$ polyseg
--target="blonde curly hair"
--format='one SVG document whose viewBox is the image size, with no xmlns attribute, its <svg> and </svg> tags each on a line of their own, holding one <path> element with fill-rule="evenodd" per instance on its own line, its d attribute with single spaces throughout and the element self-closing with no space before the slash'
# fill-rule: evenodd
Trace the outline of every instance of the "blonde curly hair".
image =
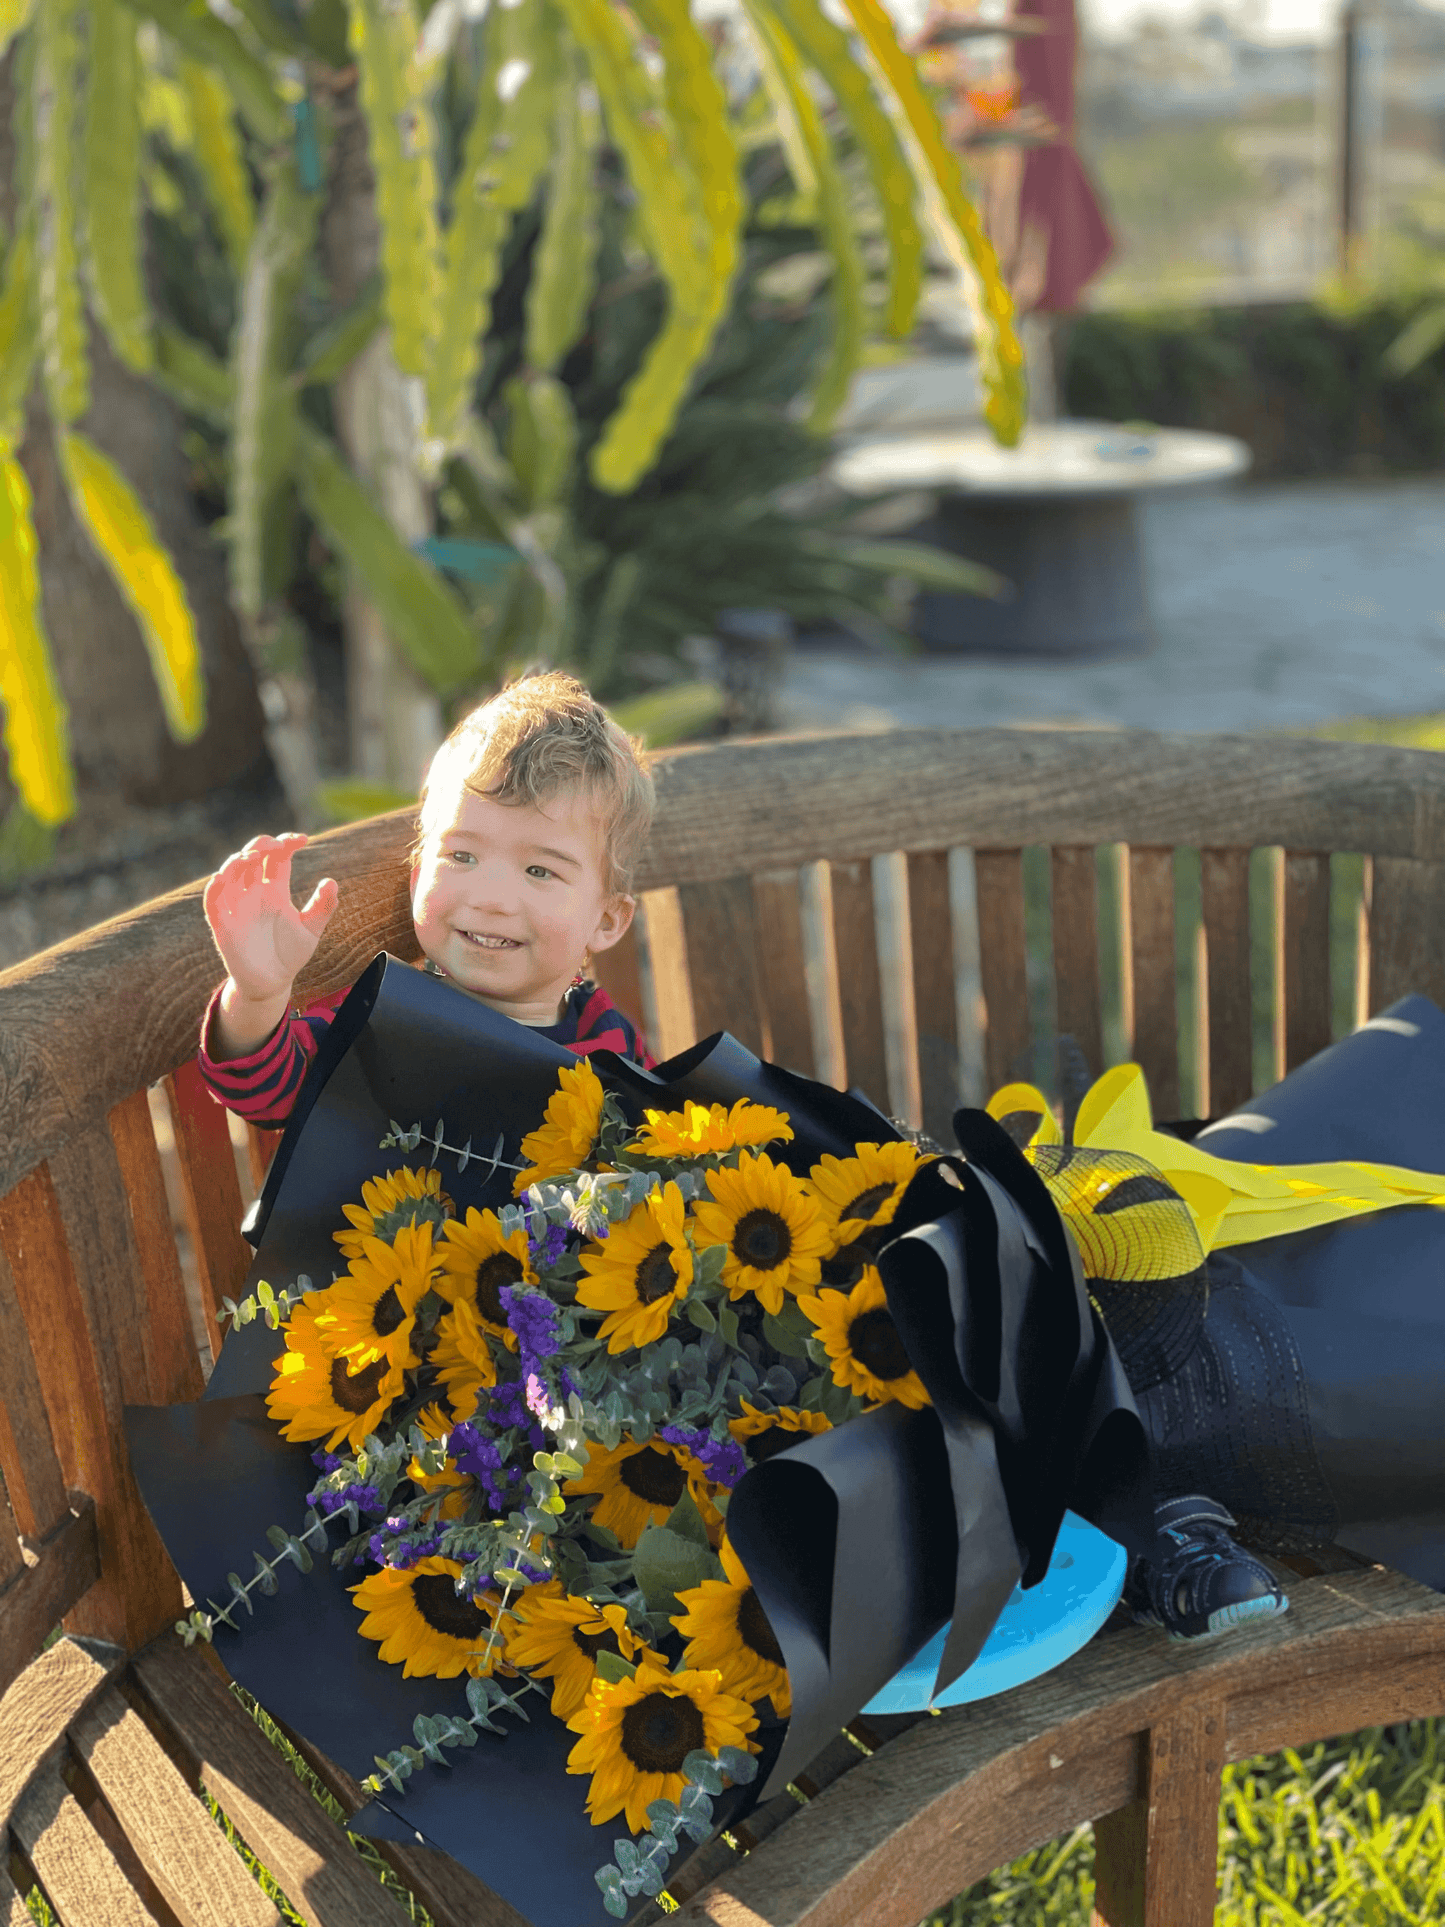
<svg viewBox="0 0 1445 1927">
<path fill-rule="evenodd" d="M 557 795 L 587 796 L 601 827 L 606 864 L 604 884 L 609 894 L 627 894 L 651 825 L 656 798 L 644 745 L 621 728 L 575 676 L 556 670 L 524 674 L 468 714 L 453 729 L 433 758 L 422 789 L 416 857 L 436 830 L 441 804 L 460 788 L 508 804 L 544 806 Z"/>
</svg>

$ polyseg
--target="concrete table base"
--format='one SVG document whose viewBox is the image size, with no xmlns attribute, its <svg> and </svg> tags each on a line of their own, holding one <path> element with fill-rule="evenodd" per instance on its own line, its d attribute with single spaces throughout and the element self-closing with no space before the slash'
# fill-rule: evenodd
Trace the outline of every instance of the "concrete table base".
<svg viewBox="0 0 1445 1927">
<path fill-rule="evenodd" d="M 956 653 L 1053 658 L 1116 658 L 1148 654 L 1155 643 L 1148 602 L 1135 497 L 980 502 L 962 497 L 945 498 L 936 516 L 910 535 L 996 569 L 1014 585 L 1013 596 L 1003 602 L 933 591 L 921 592 L 915 605 L 913 631 L 928 649 Z"/>
<path fill-rule="evenodd" d="M 999 602 L 936 591 L 922 592 L 915 610 L 914 631 L 931 651 L 1014 657 L 1101 659 L 1141 656 L 1154 646 L 1140 542 L 1137 503 L 1148 492 L 1219 483 L 1246 470 L 1250 455 L 1241 442 L 1219 435 L 1168 429 L 1139 434 L 1104 423 L 1070 421 L 1029 426 L 1016 449 L 1002 449 L 982 427 L 868 437 L 839 454 L 830 472 L 843 489 L 861 499 L 919 489 L 934 492 L 936 512 L 910 535 L 995 569 L 1014 585 L 1011 599 Z"/>
</svg>

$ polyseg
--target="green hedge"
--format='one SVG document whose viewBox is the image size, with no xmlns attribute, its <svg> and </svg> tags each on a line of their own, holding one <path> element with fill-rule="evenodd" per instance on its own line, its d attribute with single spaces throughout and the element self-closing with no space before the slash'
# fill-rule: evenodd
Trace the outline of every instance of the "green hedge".
<svg viewBox="0 0 1445 1927">
<path fill-rule="evenodd" d="M 1425 302 L 1421 296 L 1378 296 L 1347 310 L 1319 302 L 1199 310 L 1107 311 L 1077 315 L 1060 326 L 1058 344 L 1061 391 L 1069 414 L 1088 418 L 1215 430 L 1238 436 L 1253 448 L 1257 477 L 1408 473 L 1445 467 L 1445 352 L 1437 352 L 1406 377 L 1387 376 L 1382 366 L 1386 350 Z"/>
</svg>

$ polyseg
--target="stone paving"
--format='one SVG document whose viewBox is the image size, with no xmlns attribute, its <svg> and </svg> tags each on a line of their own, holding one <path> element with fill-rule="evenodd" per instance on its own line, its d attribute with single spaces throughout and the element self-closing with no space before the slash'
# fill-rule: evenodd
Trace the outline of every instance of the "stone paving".
<svg viewBox="0 0 1445 1927">
<path fill-rule="evenodd" d="M 1425 479 L 1254 485 L 1150 501 L 1142 509 L 1146 567 L 1160 643 L 1143 659 L 1079 664 L 934 656 L 907 658 L 829 643 L 803 643 L 792 656 L 781 698 L 779 720 L 784 728 L 1073 723 L 1203 731 L 1301 727 L 1347 717 L 1385 717 L 1445 711 L 1445 476 Z"/>
</svg>

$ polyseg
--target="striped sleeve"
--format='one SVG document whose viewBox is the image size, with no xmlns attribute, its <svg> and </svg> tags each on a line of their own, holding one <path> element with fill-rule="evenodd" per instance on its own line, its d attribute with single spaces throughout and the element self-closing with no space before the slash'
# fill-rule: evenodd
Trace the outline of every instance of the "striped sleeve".
<svg viewBox="0 0 1445 1927">
<path fill-rule="evenodd" d="M 209 1005 L 202 1023 L 198 1063 L 202 1076 L 215 1099 L 250 1123 L 280 1129 L 289 1118 L 295 1099 L 320 1042 L 350 990 L 343 990 L 287 1016 L 260 1048 L 245 1057 L 218 1061 L 209 1053 L 220 992 L 218 988 Z"/>
<path fill-rule="evenodd" d="M 589 1055 L 594 1051 L 609 1050 L 651 1069 L 656 1063 L 642 1035 L 627 1017 L 617 1008 L 604 990 L 588 984 L 574 993 L 569 1005 L 567 1022 L 556 1031 L 557 1040 L 578 1055 Z M 571 1035 L 565 1033 L 576 1023 Z"/>
</svg>

